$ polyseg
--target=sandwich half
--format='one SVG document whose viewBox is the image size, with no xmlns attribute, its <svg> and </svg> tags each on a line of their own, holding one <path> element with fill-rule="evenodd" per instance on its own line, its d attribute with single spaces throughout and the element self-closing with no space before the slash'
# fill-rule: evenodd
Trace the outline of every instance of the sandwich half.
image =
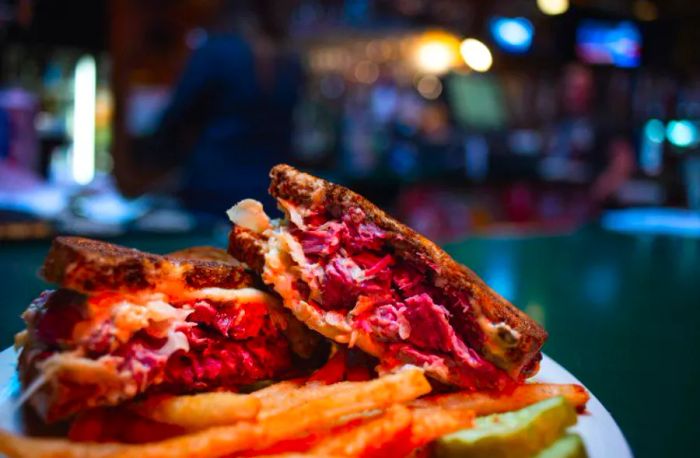
<svg viewBox="0 0 700 458">
<path fill-rule="evenodd" d="M 22 315 L 28 328 L 15 339 L 21 350 L 18 368 L 28 401 L 46 422 L 56 421 L 91 407 L 117 404 L 143 393 L 185 393 L 231 387 L 285 376 L 293 369 L 295 359 L 310 356 L 316 341 L 312 333 L 280 305 L 277 298 L 262 290 L 252 273 L 222 250 L 198 249 L 162 256 L 97 241 L 74 237 L 57 237 L 53 243 L 42 270 L 45 279 L 58 285 L 60 289 L 43 292 Z"/>
<path fill-rule="evenodd" d="M 504 389 L 536 373 L 541 357 L 540 349 L 548 335 L 538 324 L 492 290 L 469 269 L 458 263 L 432 242 L 390 217 L 370 202 L 346 188 L 299 171 L 287 165 L 278 165 L 271 170 L 270 192 L 286 215 L 282 220 L 269 220 L 259 203 L 249 200 L 242 201 L 227 212 L 234 225 L 230 234 L 229 252 L 262 274 L 262 279 L 282 297 L 284 305 L 310 328 L 339 343 L 355 346 L 378 358 L 385 369 L 408 363 L 423 367 L 428 375 L 441 382 L 465 389 Z"/>
</svg>

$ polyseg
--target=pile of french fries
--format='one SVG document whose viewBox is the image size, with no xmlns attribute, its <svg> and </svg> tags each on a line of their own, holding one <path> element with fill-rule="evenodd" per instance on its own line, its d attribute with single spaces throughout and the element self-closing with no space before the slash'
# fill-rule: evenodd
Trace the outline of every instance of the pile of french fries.
<svg viewBox="0 0 700 458">
<path fill-rule="evenodd" d="M 416 457 L 429 456 L 429 444 L 439 437 L 471 426 L 475 417 L 518 409 L 554 396 L 563 396 L 579 410 L 583 410 L 590 395 L 579 385 L 525 384 L 506 394 L 472 393 L 462 392 L 430 396 L 431 388 L 421 369 L 408 365 L 397 372 L 369 380 L 324 383 L 323 377 L 281 382 L 248 394 L 214 392 L 172 397 L 157 396 L 115 408 L 88 412 L 77 418 L 73 424 L 68 439 L 27 437 L 0 431 L 0 453 L 12 457 L 58 458 L 99 457 L 218 457 L 222 456 L 329 457 Z"/>
</svg>

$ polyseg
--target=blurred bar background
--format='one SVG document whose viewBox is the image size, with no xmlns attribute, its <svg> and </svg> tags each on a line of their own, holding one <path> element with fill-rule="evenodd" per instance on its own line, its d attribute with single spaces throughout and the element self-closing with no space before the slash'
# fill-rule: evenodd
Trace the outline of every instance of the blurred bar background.
<svg viewBox="0 0 700 458">
<path fill-rule="evenodd" d="M 6 347 L 22 325 L 19 314 L 44 285 L 35 273 L 54 234 L 81 234 L 166 253 L 193 244 L 226 244 L 225 210 L 247 190 L 257 198 L 267 184 L 267 165 L 282 160 L 346 185 L 372 199 L 412 227 L 434 239 L 485 278 L 492 287 L 546 325 L 552 337 L 545 350 L 591 387 L 618 420 L 638 456 L 668 456 L 684 452 L 698 426 L 698 367 L 684 354 L 700 348 L 700 334 L 692 323 L 700 317 L 700 27 L 700 2 L 676 0 L 321 0 L 230 2 L 219 0 L 0 0 L 0 284 L 4 292 L 0 342 Z M 266 55 L 273 55 L 280 84 L 227 101 L 233 74 L 264 79 Z M 217 66 L 204 58 L 224 46 L 221 37 L 232 31 L 244 38 L 254 57 L 248 69 L 237 70 L 246 52 Z M 212 145 L 235 145 L 225 161 L 214 155 Z M 207 91 L 192 95 L 196 83 Z"/>
</svg>

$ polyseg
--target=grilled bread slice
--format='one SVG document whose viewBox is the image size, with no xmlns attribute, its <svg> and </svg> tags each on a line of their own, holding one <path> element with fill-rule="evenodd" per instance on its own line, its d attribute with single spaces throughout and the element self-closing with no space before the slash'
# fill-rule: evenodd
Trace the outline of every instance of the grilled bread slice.
<svg viewBox="0 0 700 458">
<path fill-rule="evenodd" d="M 251 217 L 250 212 L 261 212 L 262 208 L 245 201 L 228 212 L 235 224 L 230 234 L 230 253 L 261 273 L 264 281 L 272 285 L 295 315 L 313 329 L 338 342 L 355 345 L 383 360 L 396 363 L 412 363 L 424 366 L 429 374 L 443 382 L 467 388 L 504 388 L 507 384 L 502 375 L 513 381 L 520 381 L 536 372 L 541 355 L 540 349 L 548 335 L 538 324 L 492 290 L 472 271 L 457 262 L 432 242 L 389 216 L 363 197 L 346 188 L 302 172 L 285 164 L 272 168 L 270 191 L 286 214 L 286 220 L 265 225 L 247 223 L 261 220 L 260 216 Z M 355 293 L 344 307 L 330 307 L 326 302 L 331 273 L 326 266 L 344 255 L 351 259 L 342 261 L 356 271 L 357 263 L 352 262 L 352 250 L 328 235 L 331 230 L 362 237 L 362 232 L 375 231 L 382 243 L 369 249 L 375 255 L 388 255 L 395 280 L 401 269 L 420 273 L 423 291 L 430 297 L 415 293 L 411 299 L 398 290 L 394 279 L 392 295 L 398 296 L 396 309 L 414 321 L 391 338 L 359 319 Z M 445 339 L 452 339 L 455 332 L 465 345 L 430 345 L 417 333 L 432 334 L 431 328 L 440 328 Z M 332 238 L 331 248 L 320 248 L 321 252 L 334 251 L 333 260 L 319 253 L 319 246 L 309 247 L 309 236 Z M 355 225 L 355 229 L 337 228 L 347 223 Z M 405 347 L 412 341 L 420 343 L 416 348 Z M 362 289 L 363 280 L 358 280 L 353 287 Z M 355 272 L 361 279 L 369 271 Z M 363 299 L 362 312 L 368 303 Z M 368 256 L 360 249 L 359 256 Z"/>
<path fill-rule="evenodd" d="M 255 277 L 233 258 L 222 259 L 219 252 L 219 259 L 213 259 L 215 249 L 199 249 L 174 253 L 168 256 L 162 256 L 104 242 L 80 237 L 62 236 L 54 239 L 42 269 L 42 276 L 48 281 L 69 289 L 85 293 L 100 291 L 126 291 L 156 289 L 160 291 L 167 290 L 197 289 L 206 287 L 239 288 L 255 286 Z"/>
<path fill-rule="evenodd" d="M 17 336 L 16 343 L 21 349 L 18 370 L 29 403 L 44 420 L 52 422 L 92 407 L 119 404 L 140 394 L 155 391 L 174 394 L 224 388 L 285 376 L 308 365 L 320 341 L 319 336 L 295 319 L 246 267 L 223 250 L 210 247 L 195 247 L 162 256 L 98 241 L 72 237 L 59 237 L 54 242 L 43 267 L 44 277 L 61 285 L 61 289 L 43 292 L 22 315 L 28 328 Z"/>
</svg>

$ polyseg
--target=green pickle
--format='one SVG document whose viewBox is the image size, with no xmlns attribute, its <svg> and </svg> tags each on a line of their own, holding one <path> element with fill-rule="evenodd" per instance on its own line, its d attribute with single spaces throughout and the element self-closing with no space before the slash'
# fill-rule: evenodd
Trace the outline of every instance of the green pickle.
<svg viewBox="0 0 700 458">
<path fill-rule="evenodd" d="M 518 411 L 496 414 L 475 419 L 474 427 L 444 436 L 435 443 L 435 457 L 440 458 L 464 457 L 473 458 L 487 457 L 492 458 L 506 457 L 511 458 L 530 458 L 553 443 L 564 434 L 567 427 L 576 424 L 577 418 L 574 408 L 562 397 L 555 397 L 532 405 Z"/>
<path fill-rule="evenodd" d="M 576 434 L 567 434 L 556 441 L 551 445 L 537 454 L 534 458 L 587 458 L 587 454 L 582 440 L 580 436 Z"/>
</svg>

